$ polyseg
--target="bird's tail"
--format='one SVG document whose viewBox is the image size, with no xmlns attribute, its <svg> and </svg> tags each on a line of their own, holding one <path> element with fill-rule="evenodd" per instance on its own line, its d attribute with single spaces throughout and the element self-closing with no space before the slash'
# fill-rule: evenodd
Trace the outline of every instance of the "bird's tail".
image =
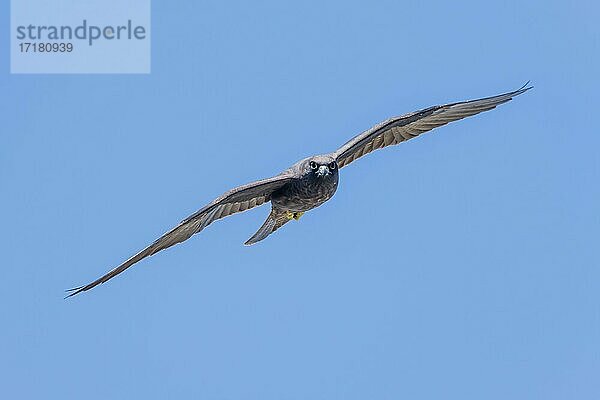
<svg viewBox="0 0 600 400">
<path fill-rule="evenodd" d="M 272 233 L 288 222 L 293 218 L 293 215 L 288 212 L 274 208 L 272 208 L 271 212 L 265 221 L 255 234 L 244 243 L 246 245 L 251 245 L 256 243 L 264 239 Z"/>
</svg>

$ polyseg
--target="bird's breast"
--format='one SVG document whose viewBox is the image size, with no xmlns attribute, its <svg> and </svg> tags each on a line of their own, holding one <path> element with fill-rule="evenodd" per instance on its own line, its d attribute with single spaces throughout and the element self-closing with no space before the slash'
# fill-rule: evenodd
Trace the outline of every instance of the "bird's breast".
<svg viewBox="0 0 600 400">
<path fill-rule="evenodd" d="M 331 198 L 337 189 L 338 179 L 338 175 L 315 179 L 304 179 L 293 182 L 287 185 L 278 192 L 274 193 L 271 200 L 274 205 L 289 211 L 296 212 L 303 212 L 319 206 Z"/>
</svg>

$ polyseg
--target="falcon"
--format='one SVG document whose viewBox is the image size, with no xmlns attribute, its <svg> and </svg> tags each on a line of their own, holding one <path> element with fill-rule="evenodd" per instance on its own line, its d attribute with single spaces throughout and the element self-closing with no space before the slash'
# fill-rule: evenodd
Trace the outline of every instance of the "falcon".
<svg viewBox="0 0 600 400">
<path fill-rule="evenodd" d="M 86 285 L 68 290 L 70 297 L 93 288 L 111 279 L 143 259 L 186 240 L 195 234 L 200 232 L 213 222 L 231 215 L 251 209 L 266 203 L 271 202 L 271 211 L 264 223 L 244 244 L 251 245 L 262 240 L 292 220 L 297 220 L 306 212 L 319 206 L 330 199 L 337 190 L 340 170 L 359 158 L 375 150 L 404 142 L 442 125 L 490 110 L 531 89 L 528 82 L 517 90 L 490 97 L 429 107 L 421 110 L 388 119 L 357 135 L 333 152 L 304 158 L 276 176 L 237 187 L 225 193 L 191 215 L 151 244 L 98 279 Z"/>
</svg>

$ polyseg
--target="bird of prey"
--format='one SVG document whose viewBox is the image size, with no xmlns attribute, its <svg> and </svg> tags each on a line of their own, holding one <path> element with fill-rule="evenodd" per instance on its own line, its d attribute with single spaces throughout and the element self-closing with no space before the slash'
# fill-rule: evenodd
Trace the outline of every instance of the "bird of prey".
<svg viewBox="0 0 600 400">
<path fill-rule="evenodd" d="M 245 245 L 252 245 L 264 239 L 290 221 L 297 220 L 306 212 L 321 205 L 333 196 L 338 186 L 339 170 L 372 151 L 409 140 L 433 129 L 454 121 L 493 109 L 532 88 L 528 82 L 517 90 L 490 97 L 429 107 L 418 111 L 391 118 L 378 124 L 354 137 L 333 152 L 304 158 L 276 176 L 237 187 L 225 193 L 197 211 L 144 249 L 98 279 L 86 285 L 68 290 L 69 297 L 88 290 L 109 280 L 143 259 L 183 241 L 200 232 L 214 221 L 270 202 L 271 211 L 266 220 L 253 236 L 246 241 Z"/>
</svg>

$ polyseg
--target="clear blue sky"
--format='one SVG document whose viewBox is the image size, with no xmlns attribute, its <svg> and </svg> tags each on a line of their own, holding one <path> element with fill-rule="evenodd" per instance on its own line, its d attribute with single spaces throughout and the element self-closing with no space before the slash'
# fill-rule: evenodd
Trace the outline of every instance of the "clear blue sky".
<svg viewBox="0 0 600 400">
<path fill-rule="evenodd" d="M 1 398 L 68 399 L 196 398 L 201 399 L 600 399 L 600 185 L 598 117 L 599 5 L 594 1 L 440 2 L 299 3 L 263 2 L 215 3 L 154 1 L 152 12 L 152 73 L 148 75 L 9 75 L 7 27 L 1 36 L 0 106 L 2 117 L 0 156 L 1 205 L 0 392 Z M 434 104 L 496 94 L 518 87 L 531 78 L 534 90 L 493 111 L 439 129 L 409 143 L 375 153 L 342 170 L 340 188 L 332 200 L 253 247 L 241 245 L 263 221 L 269 209 L 261 208 L 218 222 L 184 244 L 151 257 L 110 282 L 71 300 L 63 300 L 63 290 L 96 278 L 150 242 L 192 212 L 231 187 L 274 174 L 306 155 L 331 151 L 357 133 L 386 118 Z M 1 17 L 8 27 L 8 6 L 3 4 Z"/>
</svg>

